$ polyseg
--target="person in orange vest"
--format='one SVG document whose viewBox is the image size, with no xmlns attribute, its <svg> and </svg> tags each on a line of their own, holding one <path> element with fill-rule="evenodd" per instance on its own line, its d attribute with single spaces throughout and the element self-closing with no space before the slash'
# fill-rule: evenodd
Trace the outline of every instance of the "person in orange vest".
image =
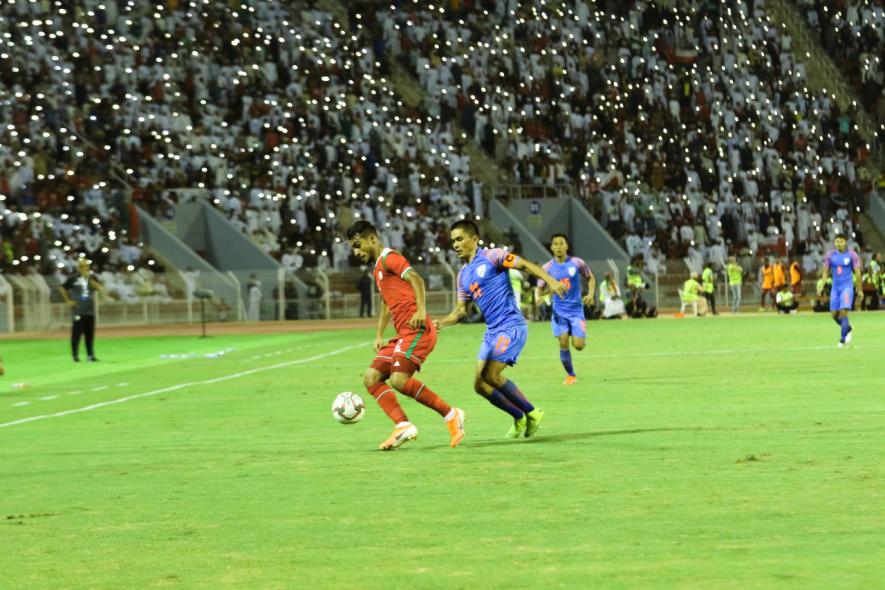
<svg viewBox="0 0 885 590">
<path fill-rule="evenodd" d="M 794 260 L 790 266 L 789 272 L 790 286 L 791 290 L 796 297 L 801 296 L 802 278 L 802 274 L 800 265 L 798 260 Z"/>
<path fill-rule="evenodd" d="M 774 292 L 775 294 L 781 291 L 786 284 L 786 270 L 782 260 L 775 258 L 773 269 Z"/>
<path fill-rule="evenodd" d="M 770 258 L 763 265 L 760 270 L 761 280 L 761 294 L 760 311 L 764 311 L 766 295 L 770 293 L 773 305 L 775 304 L 774 277 L 774 268 Z"/>
</svg>

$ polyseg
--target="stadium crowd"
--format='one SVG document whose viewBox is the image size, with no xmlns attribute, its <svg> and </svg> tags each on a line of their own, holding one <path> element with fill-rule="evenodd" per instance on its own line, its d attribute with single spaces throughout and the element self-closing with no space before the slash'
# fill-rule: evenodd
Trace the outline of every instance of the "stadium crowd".
<svg viewBox="0 0 885 590">
<path fill-rule="evenodd" d="M 880 0 L 867 1 L 853 0 L 795 0 L 810 26 L 817 33 L 820 44 L 834 59 L 853 85 L 865 108 L 873 115 L 881 141 L 885 142 L 885 4 Z"/>
<path fill-rule="evenodd" d="M 648 2 L 553 5 L 543 1 L 371 2 L 352 4 L 346 24 L 308 5 L 254 0 L 229 3 L 168 0 L 156 3 L 91 0 L 40 2 L 17 0 L 4 4 L 0 36 L 0 193 L 6 196 L 0 262 L 5 271 L 38 263 L 69 266 L 79 253 L 97 260 L 99 269 L 158 268 L 154 259 L 124 248 L 131 214 L 124 191 L 112 189 L 114 175 L 128 178 L 132 201 L 159 217 L 174 216 L 176 203 L 200 190 L 246 235 L 292 270 L 315 266 L 347 267 L 349 250 L 339 236 L 357 219 L 368 219 L 383 229 L 385 242 L 419 261 L 447 254 L 447 226 L 453 219 L 481 213 L 483 185 L 472 176 L 462 130 L 523 183 L 577 185 L 582 198 L 632 256 L 642 255 L 649 272 L 664 272 L 664 259 L 686 257 L 696 266 L 710 260 L 722 268 L 729 253 L 797 255 L 816 269 L 833 234 L 843 230 L 863 246 L 856 215 L 873 183 L 865 176 L 865 145 L 855 132 L 852 117 L 828 98 L 805 90 L 804 66 L 792 54 L 790 37 L 767 20 L 760 2 L 711 3 L 694 0 L 669 10 Z M 400 64 L 417 77 L 428 98 L 425 105 L 409 108 L 395 92 L 389 76 Z"/>
</svg>

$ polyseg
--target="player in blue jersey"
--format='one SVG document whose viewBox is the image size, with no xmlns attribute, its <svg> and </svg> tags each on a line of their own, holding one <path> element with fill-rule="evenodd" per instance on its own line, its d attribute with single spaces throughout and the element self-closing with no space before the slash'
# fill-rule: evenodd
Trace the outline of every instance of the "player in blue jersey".
<svg viewBox="0 0 885 590">
<path fill-rule="evenodd" d="M 826 256 L 824 266 L 824 271 L 821 284 L 825 284 L 828 277 L 832 277 L 832 285 L 830 297 L 830 309 L 833 319 L 841 327 L 841 337 L 838 345 L 840 348 L 851 342 L 853 329 L 848 320 L 848 312 L 853 308 L 854 296 L 854 282 L 858 284 L 858 289 L 862 289 L 861 266 L 858 255 L 852 250 L 847 250 L 847 240 L 845 234 L 838 234 L 834 240 L 835 250 L 830 251 Z"/>
<path fill-rule="evenodd" d="M 456 323 L 467 315 L 467 302 L 474 301 L 484 316 L 487 327 L 477 358 L 474 385 L 475 391 L 501 410 L 511 415 L 515 423 L 506 434 L 507 438 L 531 437 L 536 433 L 545 414 L 533 405 L 513 382 L 503 376 L 504 368 L 514 365 L 527 340 L 527 324 L 517 305 L 508 275 L 509 268 L 525 271 L 545 281 L 552 292 L 561 296 L 566 292 L 565 286 L 537 265 L 503 249 L 495 248 L 479 248 L 479 229 L 471 220 L 461 220 L 451 226 L 452 247 L 460 259 L 466 262 L 457 275 L 457 305 L 449 315 L 434 322 L 439 329 Z"/>
<path fill-rule="evenodd" d="M 581 258 L 568 255 L 569 244 L 566 234 L 554 234 L 551 240 L 550 249 L 555 257 L 543 265 L 543 269 L 566 286 L 567 290 L 564 296 L 553 295 L 552 300 L 552 312 L 551 324 L 554 337 L 558 339 L 560 347 L 560 360 L 567 374 L 563 384 L 571 385 L 577 382 L 571 356 L 570 343 L 577 351 L 584 350 L 586 334 L 586 322 L 584 312 L 584 305 L 592 305 L 595 291 L 595 278 L 591 270 Z M 582 299 L 582 277 L 588 281 L 588 292 Z M 545 280 L 539 280 L 538 284 L 539 292 L 543 292 L 546 288 Z"/>
</svg>

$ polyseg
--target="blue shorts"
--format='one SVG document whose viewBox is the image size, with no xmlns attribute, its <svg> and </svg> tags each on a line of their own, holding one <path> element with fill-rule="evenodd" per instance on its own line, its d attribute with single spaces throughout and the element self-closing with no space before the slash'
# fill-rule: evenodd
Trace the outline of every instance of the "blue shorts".
<svg viewBox="0 0 885 590">
<path fill-rule="evenodd" d="M 831 290 L 830 303 L 830 311 L 851 310 L 853 306 L 854 296 L 854 288 L 852 284 L 840 287 L 833 286 Z"/>
<path fill-rule="evenodd" d="M 551 319 L 551 325 L 554 337 L 558 337 L 564 334 L 569 334 L 573 337 L 582 339 L 586 337 L 586 322 L 583 313 L 579 316 L 561 316 L 554 313 Z"/>
<path fill-rule="evenodd" d="M 501 362 L 511 366 L 515 364 L 527 341 L 528 332 L 526 324 L 520 324 L 500 328 L 493 331 L 487 330 L 484 336 L 477 358 L 479 360 L 488 360 Z"/>
</svg>

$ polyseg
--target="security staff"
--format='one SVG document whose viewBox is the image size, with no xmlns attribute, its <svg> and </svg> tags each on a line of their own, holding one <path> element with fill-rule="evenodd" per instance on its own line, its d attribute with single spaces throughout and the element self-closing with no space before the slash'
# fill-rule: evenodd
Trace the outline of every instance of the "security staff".
<svg viewBox="0 0 885 590">
<path fill-rule="evenodd" d="M 73 275 L 66 280 L 60 288 L 61 295 L 72 311 L 71 351 L 74 362 L 79 362 L 79 345 L 81 336 L 85 337 L 86 348 L 89 362 L 94 362 L 98 360 L 94 353 L 95 314 L 95 297 L 102 288 L 90 270 L 90 262 L 84 258 L 80 258 L 78 264 L 78 274 Z"/>
</svg>

